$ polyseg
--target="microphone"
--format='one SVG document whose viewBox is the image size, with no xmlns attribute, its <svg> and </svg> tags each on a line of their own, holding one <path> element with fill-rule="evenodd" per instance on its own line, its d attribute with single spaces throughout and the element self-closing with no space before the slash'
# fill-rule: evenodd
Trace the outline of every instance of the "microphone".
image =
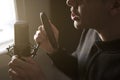
<svg viewBox="0 0 120 80">
<path fill-rule="evenodd" d="M 27 22 L 23 21 L 17 21 L 14 25 L 14 35 L 15 33 L 14 42 L 14 55 L 22 56 L 26 57 L 31 56 L 31 46 L 29 40 L 29 26 Z"/>
<path fill-rule="evenodd" d="M 58 49 L 57 41 L 56 40 L 54 34 L 52 30 L 52 28 L 48 19 L 47 15 L 43 12 L 40 13 L 40 17 L 42 24 L 43 25 L 44 25 L 45 30 L 49 40 L 51 44 L 54 49 Z"/>
</svg>

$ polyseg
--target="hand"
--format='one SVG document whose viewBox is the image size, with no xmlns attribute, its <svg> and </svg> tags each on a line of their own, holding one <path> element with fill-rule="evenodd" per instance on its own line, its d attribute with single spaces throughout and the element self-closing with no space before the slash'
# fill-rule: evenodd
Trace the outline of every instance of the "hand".
<svg viewBox="0 0 120 80">
<path fill-rule="evenodd" d="M 34 39 L 39 45 L 40 43 L 40 48 L 47 52 L 48 53 L 54 53 L 52 52 L 56 51 L 51 45 L 49 41 L 46 33 L 44 29 L 44 27 L 42 24 L 40 27 L 39 25 L 38 31 L 37 29 L 35 36 L 34 34 Z M 53 32 L 55 36 L 57 42 L 58 44 L 58 39 L 59 33 L 56 27 L 50 22 L 50 23 L 52 27 Z"/>
<path fill-rule="evenodd" d="M 38 64 L 31 58 L 30 57 L 26 58 L 22 58 L 20 59 L 16 57 L 18 56 L 13 56 L 11 61 L 10 61 L 8 65 L 9 65 L 9 74 L 10 78 L 12 78 L 14 80 L 45 80 L 45 77 L 43 73 L 40 69 L 40 65 L 39 67 Z"/>
</svg>

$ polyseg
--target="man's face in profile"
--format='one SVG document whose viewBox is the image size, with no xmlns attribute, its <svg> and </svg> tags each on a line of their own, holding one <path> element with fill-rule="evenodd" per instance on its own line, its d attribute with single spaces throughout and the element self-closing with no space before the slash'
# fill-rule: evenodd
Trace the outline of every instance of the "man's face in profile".
<svg viewBox="0 0 120 80">
<path fill-rule="evenodd" d="M 101 29 L 101 26 L 103 26 L 102 23 L 103 25 L 106 21 L 107 17 L 106 14 L 107 16 L 107 11 L 105 7 L 105 2 L 104 4 L 103 0 L 67 0 L 66 4 L 67 2 L 67 6 L 68 5 L 70 6 L 71 14 L 71 18 L 74 22 L 75 29 L 76 28 L 90 28 L 88 27 L 94 28 Z"/>
</svg>

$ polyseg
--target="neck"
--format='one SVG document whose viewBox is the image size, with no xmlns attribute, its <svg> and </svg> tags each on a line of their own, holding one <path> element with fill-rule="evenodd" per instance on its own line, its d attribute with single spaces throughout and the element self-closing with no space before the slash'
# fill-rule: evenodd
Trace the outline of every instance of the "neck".
<svg viewBox="0 0 120 80">
<path fill-rule="evenodd" d="M 109 41 L 113 40 L 120 39 L 120 30 L 119 32 L 120 29 L 115 29 L 117 27 L 112 28 L 114 29 L 108 29 L 103 31 L 101 31 L 101 35 L 102 35 L 104 41 Z"/>
</svg>

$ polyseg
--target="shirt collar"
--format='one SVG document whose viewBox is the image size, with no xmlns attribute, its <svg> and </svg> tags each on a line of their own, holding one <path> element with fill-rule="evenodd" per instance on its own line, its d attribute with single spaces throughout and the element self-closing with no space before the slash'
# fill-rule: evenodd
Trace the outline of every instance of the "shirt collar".
<svg viewBox="0 0 120 80">
<path fill-rule="evenodd" d="M 116 39 L 118 40 L 106 41 L 97 41 L 96 43 L 98 47 L 99 48 L 103 50 L 114 51 L 120 51 L 120 39 Z"/>
</svg>

